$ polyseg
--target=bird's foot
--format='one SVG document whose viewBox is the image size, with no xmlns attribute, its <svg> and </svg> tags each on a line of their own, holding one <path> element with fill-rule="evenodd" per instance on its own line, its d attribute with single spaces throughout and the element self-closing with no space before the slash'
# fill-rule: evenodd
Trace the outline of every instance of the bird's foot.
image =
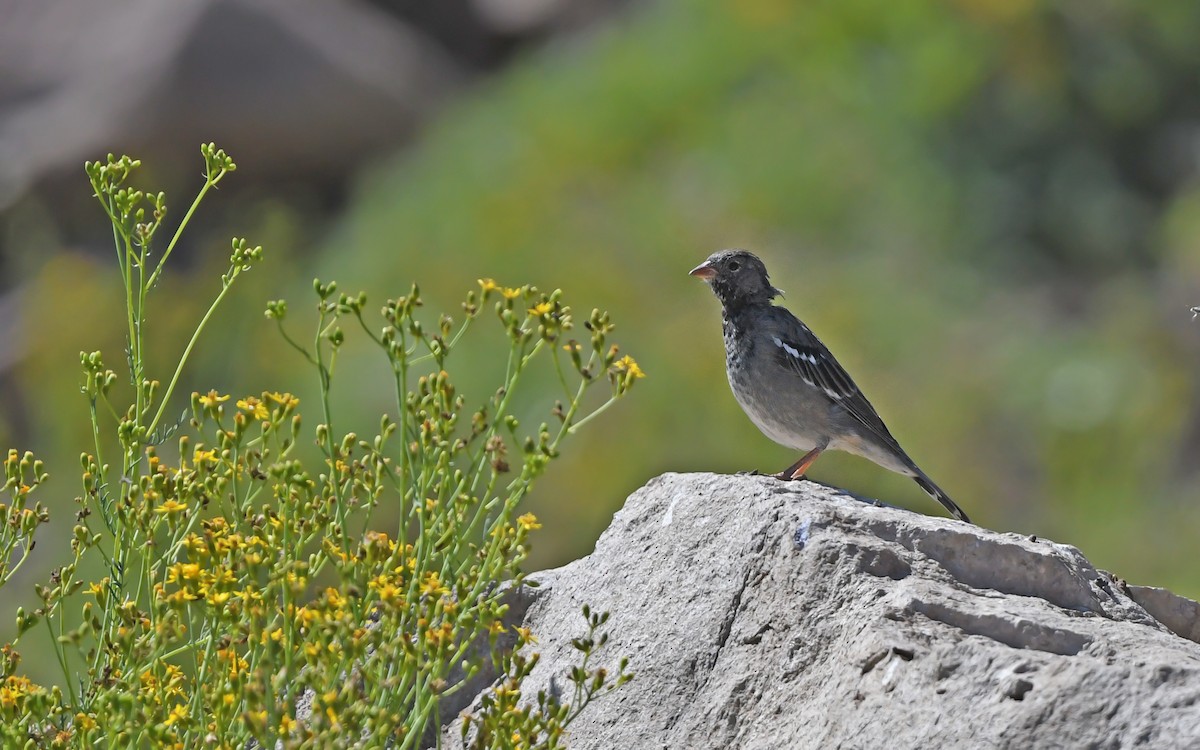
<svg viewBox="0 0 1200 750">
<path fill-rule="evenodd" d="M 756 470 L 740 471 L 736 472 L 736 476 L 760 476 L 761 474 L 760 470 L 754 469 Z"/>
<path fill-rule="evenodd" d="M 784 481 L 792 481 L 806 478 L 806 472 L 824 450 L 825 446 L 821 445 L 812 449 L 793 464 L 775 476 Z"/>
<path fill-rule="evenodd" d="M 771 475 L 772 477 L 782 481 L 792 481 L 803 480 L 807 478 L 805 474 L 794 474 L 788 470 L 784 470 L 784 471 Z"/>
</svg>

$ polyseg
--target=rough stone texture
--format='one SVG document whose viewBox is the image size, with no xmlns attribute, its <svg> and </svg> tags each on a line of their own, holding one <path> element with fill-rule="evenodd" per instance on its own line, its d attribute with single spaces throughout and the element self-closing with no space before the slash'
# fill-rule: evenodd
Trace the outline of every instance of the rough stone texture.
<svg viewBox="0 0 1200 750">
<path fill-rule="evenodd" d="M 891 747 L 1042 748 L 1200 747 L 1200 644 L 1181 636 L 1200 634 L 1195 603 L 1159 589 L 1133 587 L 1095 568 L 1073 547 L 875 505 L 810 482 L 782 483 L 771 478 L 667 474 L 631 495 L 589 557 L 533 577 L 542 581 L 523 620 L 540 638 L 541 663 L 526 685 L 528 696 L 552 684 L 567 689 L 566 673 L 577 657 L 569 641 L 583 632 L 582 603 L 612 612 L 610 644 L 600 651 L 598 665 L 629 655 L 636 679 L 588 708 L 571 727 L 572 748 L 868 748 Z M 446 747 L 461 747 L 456 726 L 445 732 Z"/>
</svg>

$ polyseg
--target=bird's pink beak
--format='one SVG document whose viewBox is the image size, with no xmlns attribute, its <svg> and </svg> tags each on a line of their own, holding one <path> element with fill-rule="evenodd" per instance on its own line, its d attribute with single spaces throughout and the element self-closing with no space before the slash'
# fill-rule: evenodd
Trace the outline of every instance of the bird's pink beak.
<svg viewBox="0 0 1200 750">
<path fill-rule="evenodd" d="M 706 280 L 710 280 L 716 275 L 716 271 L 706 261 L 690 271 L 689 275 L 697 277 Z"/>
</svg>

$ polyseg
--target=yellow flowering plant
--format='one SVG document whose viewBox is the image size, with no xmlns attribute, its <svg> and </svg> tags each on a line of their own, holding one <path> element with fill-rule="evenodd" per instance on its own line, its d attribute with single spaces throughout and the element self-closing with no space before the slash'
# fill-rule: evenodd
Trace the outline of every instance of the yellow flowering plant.
<svg viewBox="0 0 1200 750">
<path fill-rule="evenodd" d="M 505 623 L 507 590 L 522 584 L 530 534 L 542 524 L 517 508 L 569 435 L 621 398 L 644 373 L 607 341 L 614 325 L 600 310 L 587 317 L 585 343 L 570 339 L 575 317 L 560 293 L 481 280 L 464 301 L 462 320 L 422 321 L 419 288 L 382 306 L 382 327 L 368 319 L 365 296 L 340 294 L 335 283 L 314 282 L 318 313 L 311 345 L 303 345 L 285 328 L 286 302 L 270 302 L 266 311 L 286 340 L 312 365 L 320 384 L 320 424 L 305 432 L 295 395 L 270 391 L 238 398 L 214 390 L 195 394 L 178 422 L 166 420 L 181 374 L 208 321 L 239 276 L 261 262 L 263 250 L 237 238 L 215 299 L 194 330 L 166 386 L 146 372 L 143 344 L 148 296 L 201 199 L 237 166 L 212 144 L 202 146 L 206 182 L 160 256 L 153 249 L 167 210 L 165 197 L 126 186 L 139 163 L 124 156 L 86 165 L 93 189 L 112 224 L 127 307 L 128 372 L 108 370 L 99 351 L 81 355 L 94 444 L 81 458 L 82 489 L 72 543 L 73 558 L 37 590 L 42 606 L 17 614 L 18 640 L 0 649 L 0 747 L 421 747 L 441 729 L 443 703 L 485 667 L 505 677 L 492 688 L 478 717 L 465 721 L 475 747 L 561 747 L 564 727 L 588 701 L 630 678 L 624 661 L 614 675 L 588 665 L 602 620 L 590 618 L 573 702 L 543 699 L 518 711 L 504 711 L 536 657 L 520 653 L 535 636 Z M 347 322 L 372 339 L 393 375 L 395 411 L 382 417 L 378 435 L 338 434 L 329 396 Z M 25 559 L 46 511 L 27 497 L 47 476 L 39 460 L 9 452 L 0 519 L 0 587 Z M 460 337 L 492 303 L 510 350 L 500 386 L 487 402 L 469 410 L 450 373 Z M 527 433 L 512 414 L 513 398 L 532 360 L 550 356 L 563 392 L 546 421 Z M 52 634 L 63 683 L 46 689 L 19 674 L 18 641 L 36 625 Z M 311 435 L 322 455 L 319 465 L 306 464 L 298 449 Z M 381 529 L 372 512 L 385 504 L 398 511 L 394 527 Z M 607 381 L 609 398 L 585 410 L 585 392 Z M 104 576 L 90 581 L 82 572 L 89 557 L 103 561 Z M 122 380 L 131 387 L 131 404 L 117 404 Z M 496 648 L 503 635 L 518 648 Z"/>
</svg>

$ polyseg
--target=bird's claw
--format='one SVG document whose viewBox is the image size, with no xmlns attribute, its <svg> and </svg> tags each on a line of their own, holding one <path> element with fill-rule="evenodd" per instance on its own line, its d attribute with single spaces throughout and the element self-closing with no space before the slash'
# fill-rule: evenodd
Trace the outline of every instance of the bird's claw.
<svg viewBox="0 0 1200 750">
<path fill-rule="evenodd" d="M 774 474 L 771 476 L 781 481 L 794 481 L 803 480 L 807 478 L 805 474 L 792 475 L 785 471 Z"/>
</svg>

